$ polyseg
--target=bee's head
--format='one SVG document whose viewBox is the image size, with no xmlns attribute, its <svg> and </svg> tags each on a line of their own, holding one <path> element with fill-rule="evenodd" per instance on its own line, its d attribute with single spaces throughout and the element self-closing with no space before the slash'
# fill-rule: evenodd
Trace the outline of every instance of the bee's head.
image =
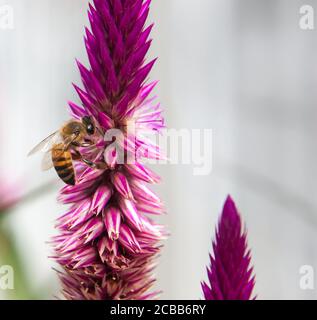
<svg viewBox="0 0 317 320">
<path fill-rule="evenodd" d="M 88 135 L 93 135 L 95 132 L 95 126 L 91 117 L 90 116 L 86 116 L 82 118 L 82 123 L 84 124 L 86 131 Z"/>
</svg>

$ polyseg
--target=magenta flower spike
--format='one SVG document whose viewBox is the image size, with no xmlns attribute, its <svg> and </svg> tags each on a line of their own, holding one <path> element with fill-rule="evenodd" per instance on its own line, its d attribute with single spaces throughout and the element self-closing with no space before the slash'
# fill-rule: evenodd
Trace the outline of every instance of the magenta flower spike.
<svg viewBox="0 0 317 320">
<path fill-rule="evenodd" d="M 69 103 L 71 114 L 74 119 L 80 119 L 85 116 L 92 116 L 98 130 L 95 135 L 96 144 L 94 148 L 81 148 L 81 154 L 98 164 L 97 169 L 75 160 L 76 182 L 75 186 L 64 186 L 58 199 L 71 207 L 65 214 L 58 218 L 57 227 L 59 234 L 53 238 L 54 257 L 63 269 L 58 272 L 62 285 L 62 292 L 66 299 L 79 300 L 113 300 L 152 299 L 157 297 L 158 292 L 148 292 L 155 280 L 152 274 L 155 264 L 155 259 L 160 249 L 160 242 L 166 235 L 164 227 L 157 224 L 150 218 L 149 214 L 159 215 L 164 212 L 163 204 L 157 196 L 148 188 L 147 183 L 159 183 L 159 177 L 140 162 L 138 158 L 161 159 L 160 151 L 146 140 L 143 134 L 150 130 L 157 132 L 164 127 L 161 106 L 154 104 L 150 95 L 157 82 L 147 84 L 146 80 L 156 60 L 145 63 L 145 57 L 151 43 L 149 36 L 153 25 L 145 27 L 151 1 L 135 0 L 95 0 L 89 6 L 90 30 L 86 28 L 85 43 L 88 55 L 90 66 L 86 67 L 77 61 L 83 84 L 83 88 L 74 85 L 82 104 Z M 105 139 L 105 134 L 111 129 L 119 129 L 125 139 L 116 138 L 116 144 Z M 126 163 L 126 154 L 135 155 L 137 148 L 139 157 L 133 162 Z M 121 147 L 125 153 L 124 162 L 120 161 L 120 151 L 117 146 Z M 133 122 L 134 133 L 129 136 L 127 128 Z"/>
<path fill-rule="evenodd" d="M 248 300 L 252 299 L 252 293 L 255 283 L 255 279 L 252 275 L 253 269 L 250 265 L 251 259 L 250 252 L 247 248 L 247 234 L 242 230 L 241 219 L 234 202 L 230 196 L 226 200 L 216 233 L 216 238 L 213 244 L 213 255 L 210 255 L 211 265 L 207 269 L 209 284 L 202 282 L 202 289 L 206 300 Z"/>
</svg>

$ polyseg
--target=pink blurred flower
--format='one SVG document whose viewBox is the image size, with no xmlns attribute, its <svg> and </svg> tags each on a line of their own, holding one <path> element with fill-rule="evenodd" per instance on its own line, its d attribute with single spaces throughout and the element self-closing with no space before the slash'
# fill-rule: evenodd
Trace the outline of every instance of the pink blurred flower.
<svg viewBox="0 0 317 320">
<path fill-rule="evenodd" d="M 204 294 L 206 300 L 248 300 L 252 299 L 252 293 L 255 283 L 255 279 L 252 275 L 253 269 L 250 265 L 251 258 L 250 252 L 247 248 L 247 234 L 242 229 L 240 216 L 233 201 L 230 196 L 226 200 L 216 233 L 216 238 L 213 244 L 213 255 L 210 254 L 211 266 L 207 269 L 209 284 L 203 282 L 202 287 Z"/>
<path fill-rule="evenodd" d="M 6 211 L 18 203 L 21 197 L 21 190 L 18 184 L 15 184 L 8 181 L 9 180 L 2 177 L 4 176 L 0 176 L 0 212 Z"/>
<path fill-rule="evenodd" d="M 156 83 L 144 84 L 155 61 L 144 64 L 145 57 L 151 43 L 149 37 L 152 26 L 144 27 L 149 12 L 150 0 L 95 0 L 89 7 L 89 18 L 92 30 L 86 29 L 85 40 L 90 66 L 87 68 L 78 62 L 84 89 L 74 86 L 82 102 L 82 107 L 70 102 L 70 108 L 73 118 L 78 119 L 88 115 L 94 118 L 100 134 L 96 141 L 98 148 L 94 150 L 81 150 L 84 155 L 99 164 L 99 169 L 91 168 L 78 162 L 76 166 L 77 182 L 75 186 L 67 186 L 62 189 L 60 199 L 63 203 L 71 205 L 69 210 L 58 219 L 57 227 L 60 233 L 53 240 L 56 261 L 61 265 L 63 271 L 59 273 L 62 284 L 64 296 L 68 299 L 150 299 L 156 297 L 157 292 L 148 292 L 156 279 L 151 275 L 155 265 L 155 258 L 160 250 L 160 242 L 166 235 L 164 228 L 149 218 L 148 214 L 161 215 L 164 211 L 162 202 L 145 184 L 159 182 L 159 177 L 139 162 L 128 164 L 119 162 L 119 154 L 113 145 L 104 141 L 103 136 L 109 129 L 120 129 L 124 136 L 124 141 L 116 141 L 125 151 L 134 153 L 133 149 L 141 147 L 139 156 L 157 159 L 161 157 L 159 150 L 144 138 L 143 133 L 147 131 L 159 131 L 164 125 L 160 105 L 153 105 L 153 99 L 149 97 Z M 135 126 L 135 135 L 131 138 L 127 133 L 126 128 L 131 121 Z"/>
</svg>

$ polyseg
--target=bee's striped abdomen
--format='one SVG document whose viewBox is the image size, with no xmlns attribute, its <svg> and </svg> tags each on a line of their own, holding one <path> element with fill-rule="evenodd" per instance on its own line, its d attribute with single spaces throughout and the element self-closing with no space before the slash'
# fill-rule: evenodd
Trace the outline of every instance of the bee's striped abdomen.
<svg viewBox="0 0 317 320">
<path fill-rule="evenodd" d="M 52 160 L 56 171 L 58 175 L 66 184 L 71 185 L 75 185 L 76 181 L 75 177 L 75 173 L 72 160 L 71 152 L 68 150 L 64 151 L 63 148 L 65 147 L 61 144 L 57 144 L 59 145 L 54 146 L 52 150 Z"/>
</svg>

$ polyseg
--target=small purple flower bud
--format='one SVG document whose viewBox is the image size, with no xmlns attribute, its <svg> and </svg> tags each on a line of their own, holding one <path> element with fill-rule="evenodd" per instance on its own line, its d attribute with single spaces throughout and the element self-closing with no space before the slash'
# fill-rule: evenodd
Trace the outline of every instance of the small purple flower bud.
<svg viewBox="0 0 317 320">
<path fill-rule="evenodd" d="M 247 248 L 247 233 L 242 231 L 241 218 L 233 201 L 230 196 L 226 200 L 216 233 L 216 238 L 213 244 L 213 255 L 210 255 L 211 265 L 207 270 L 209 283 L 202 282 L 202 289 L 206 300 L 248 300 L 252 299 L 252 293 L 255 283 L 255 279 L 252 275 L 253 269 L 250 264 L 251 260 L 250 252 Z"/>
</svg>

